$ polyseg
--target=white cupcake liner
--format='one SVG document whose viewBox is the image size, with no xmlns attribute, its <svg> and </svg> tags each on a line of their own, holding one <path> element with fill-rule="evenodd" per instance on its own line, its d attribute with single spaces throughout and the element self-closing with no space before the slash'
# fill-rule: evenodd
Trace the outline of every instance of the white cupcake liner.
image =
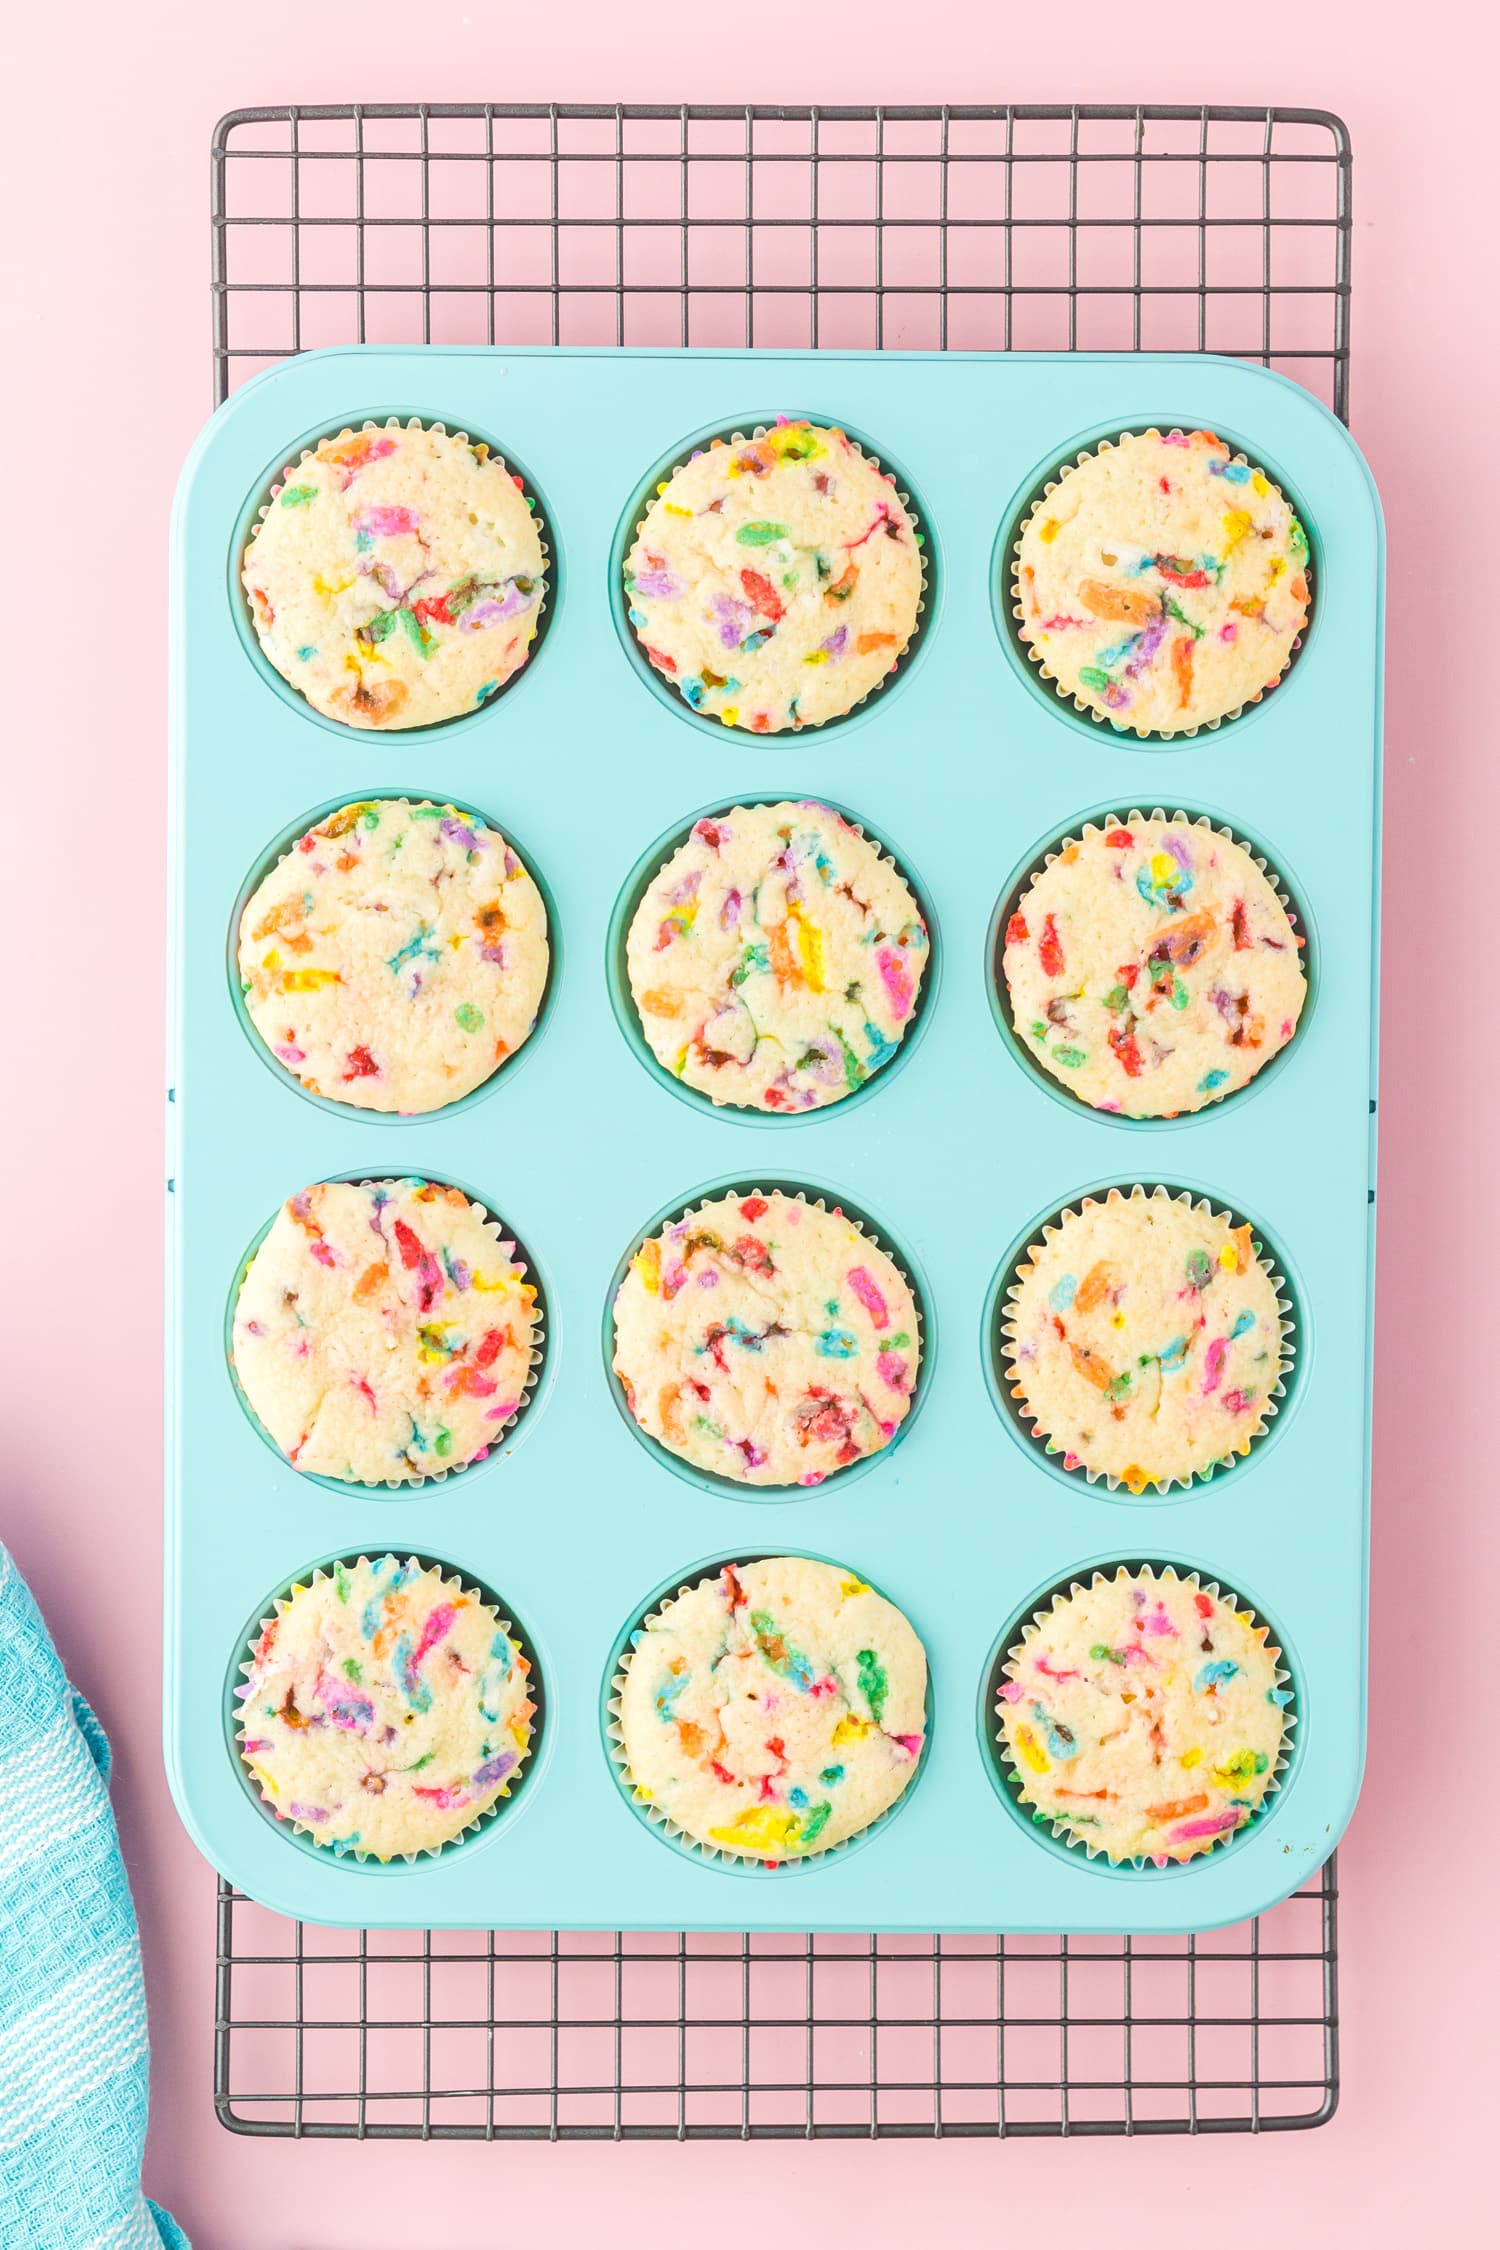
<svg viewBox="0 0 1500 2250">
<path fill-rule="evenodd" d="M 1270 1626 L 1251 1605 L 1217 1579 L 1204 1580 L 1197 1569 L 1182 1573 L 1173 1565 L 1142 1564 L 1134 1568 L 1122 1561 L 1111 1573 L 1097 1568 L 1090 1573 L 1087 1587 L 1079 1576 L 1054 1589 L 1046 1607 L 1033 1610 L 986 1686 L 991 1722 L 997 1716 L 998 1682 L 1012 1677 L 1029 1641 L 1072 1597 L 1113 1581 L 1170 1580 L 1215 1599 L 1226 1599 L 1237 1612 L 1248 1612 L 1276 1663 L 1275 1686 L 1290 1691 L 1291 1700 L 1283 1707 L 1283 1736 L 1261 1800 L 1240 1826 L 1213 1838 L 1203 1850 L 1180 1862 L 1167 1856 L 1139 1855 L 1117 1856 L 1025 1798 L 1023 1779 L 1002 1726 L 994 1730 L 996 1769 L 1015 1809 L 1038 1828 L 1050 1828 L 1052 1836 L 1072 1849 L 1082 1849 L 1089 1861 L 1102 1857 L 1110 1866 L 1140 1870 L 1185 1867 L 1209 1860 L 1221 1849 L 1247 1834 L 1268 1812 L 1295 1749 L 1292 1732 L 1297 1723 L 1296 1682 L 1282 1659 L 1282 1650 L 1270 1643 Z"/>
<path fill-rule="evenodd" d="M 1017 631 L 1017 642 L 1061 700 L 1092 721 L 1144 741 L 1183 742 L 1237 719 L 1282 683 L 1301 648 L 1312 621 L 1313 565 L 1309 541 L 1309 556 L 1303 570 L 1309 589 L 1308 613 L 1302 628 L 1289 645 L 1282 669 L 1264 687 L 1229 711 L 1195 726 L 1173 730 L 1120 724 L 1065 685 L 1049 667 L 1041 651 Z M 1008 582 L 1012 616 L 1018 627 L 1024 621 L 1025 611 L 1018 579 L 1023 530 L 1070 474 L 1099 454 L 1113 451 L 1118 441 L 1133 436 L 1162 437 L 1160 429 L 1153 425 L 1119 432 L 1119 439 L 1100 439 L 1095 447 L 1080 451 L 1072 461 L 1061 465 L 1027 507 L 1013 534 Z M 1231 457 L 1233 463 L 1258 470 L 1295 515 L 1291 502 L 1262 466 L 1240 451 Z M 1175 425 L 1168 436 L 1188 435 Z"/>
<path fill-rule="evenodd" d="M 772 1182 L 771 1186 L 732 1183 L 715 1188 L 660 1220 L 651 1233 L 639 1236 L 611 1296 L 611 1322 L 614 1338 L 610 1367 L 627 1420 L 641 1442 L 659 1448 L 691 1474 L 709 1477 L 734 1491 L 755 1494 L 821 1491 L 846 1473 L 881 1459 L 897 1442 L 915 1416 L 926 1381 L 925 1309 L 922 1292 L 901 1255 L 882 1241 L 864 1217 L 845 1210 L 842 1204 L 820 1195 Z M 625 1379 L 615 1364 L 619 1337 L 612 1306 L 634 1257 L 647 1242 L 659 1239 L 663 1228 L 694 1218 L 711 1203 L 730 1198 L 765 1198 L 772 1194 L 842 1218 L 893 1263 L 911 1295 L 917 1331 L 916 1364 L 909 1390 L 907 1411 L 886 1443 L 852 1462 L 826 1472 L 818 1485 L 759 1483 L 706 1468 L 649 1431 L 636 1420 L 625 1396 Z"/>
<path fill-rule="evenodd" d="M 843 424 L 800 414 L 787 419 L 807 422 L 820 429 L 838 429 L 856 453 L 892 485 L 913 526 L 921 578 L 916 614 L 912 629 L 884 674 L 863 697 L 823 721 L 797 721 L 777 731 L 781 736 L 820 732 L 851 717 L 895 681 L 921 643 L 932 580 L 927 543 L 931 535 L 914 500 L 873 452 L 865 449 Z M 678 470 L 720 442 L 732 446 L 760 440 L 779 424 L 757 422 L 749 433 L 737 429 L 716 431 L 673 458 L 664 471 L 660 484 L 665 485 Z M 639 631 L 629 617 L 629 597 L 623 583 L 623 570 L 647 523 L 643 514 L 623 548 L 620 596 L 624 603 L 627 628 L 636 647 L 645 650 Z M 673 683 L 663 682 L 690 715 L 713 727 L 724 724 L 717 714 L 699 712 Z M 755 732 L 732 724 L 726 731 L 731 734 Z M 659 496 L 659 488 L 646 499 Z"/>
<path fill-rule="evenodd" d="M 619 1787 L 655 1831 L 682 1852 L 708 1865 L 779 1875 L 813 1866 L 833 1864 L 853 1847 L 864 1843 L 902 1808 L 920 1777 L 932 1737 L 932 1684 L 929 1664 L 925 1703 L 924 1741 L 900 1795 L 864 1827 L 834 1843 L 771 1862 L 758 1853 L 703 1841 L 670 1817 L 649 1793 L 638 1788 L 631 1773 L 624 1741 L 621 1702 L 627 1673 L 635 1652 L 651 1625 L 679 1599 L 715 1578 L 729 1562 L 738 1568 L 781 1552 L 768 1549 L 733 1555 L 660 1597 L 629 1630 L 626 1647 L 609 1683 L 606 1702 L 605 1746 Z"/>
<path fill-rule="evenodd" d="M 1303 977 L 1304 996 L 1293 1038 L 1304 1026 L 1314 990 L 1309 972 L 1307 934 L 1299 909 L 1277 873 L 1255 845 L 1227 824 L 1180 808 L 1168 812 L 1159 806 L 1146 813 L 1136 806 L 1125 812 L 1109 811 L 1101 820 L 1086 820 L 1047 848 L 1038 866 L 1034 861 L 1003 903 L 996 925 L 995 978 L 1006 1003 L 1017 1042 L 1024 1045 L 1015 1015 L 1015 1003 L 1003 971 L 1004 931 L 1011 912 L 1022 910 L 1040 878 L 1071 846 L 1135 822 L 1154 820 L 1184 824 L 1237 845 L 1266 879 L 1288 919 L 1298 947 L 1298 965 Z M 1264 1070 L 1293 1042 L 1287 1041 L 1241 1085 L 1213 1095 L 1196 1110 L 1165 1114 L 1129 1113 L 1134 1122 L 1170 1122 L 1183 1116 L 1199 1115 L 1251 1087 Z M 1027 1050 L 1029 1057 L 1051 1084 L 1072 1093 L 1067 1083 L 1050 1072 Z M 1098 1115 L 1096 1107 L 1073 1094 L 1080 1108 Z"/>
<path fill-rule="evenodd" d="M 659 1068 L 667 1068 L 655 1053 L 640 1017 L 640 1006 L 628 970 L 629 941 L 645 898 L 704 820 L 732 820 L 741 812 L 786 804 L 800 809 L 812 808 L 832 813 L 875 853 L 877 860 L 898 878 L 908 893 L 927 938 L 923 970 L 908 1019 L 895 1042 L 895 1053 L 870 1072 L 863 1084 L 809 1110 L 787 1113 L 789 1123 L 838 1107 L 881 1076 L 889 1063 L 895 1060 L 916 1026 L 926 1003 L 934 950 L 932 915 L 911 876 L 881 838 L 870 834 L 860 820 L 822 797 L 792 797 L 773 792 L 698 813 L 685 825 L 656 869 L 639 881 L 629 915 L 621 929 L 621 976 L 631 1001 L 647 1058 Z M 717 1103 L 699 1088 L 689 1088 L 721 1114 L 776 1115 L 755 1103 Z"/>
<path fill-rule="evenodd" d="M 1287 1396 L 1297 1349 L 1294 1300 L 1287 1294 L 1288 1282 L 1262 1244 L 1257 1246 L 1256 1261 L 1277 1291 L 1280 1367 L 1241 1449 L 1234 1449 L 1186 1475 L 1147 1479 L 1140 1492 L 1166 1495 L 1178 1487 L 1189 1492 L 1246 1459 L 1265 1435 Z M 1101 1195 L 1089 1194 L 1058 1210 L 1041 1228 L 1040 1239 L 1031 1242 L 1015 1263 L 1004 1290 L 1005 1301 L 1014 1307 L 1021 1294 L 1019 1279 L 1063 1224 L 1091 1206 L 1151 1200 L 1176 1203 L 1234 1225 L 1247 1223 L 1203 1196 L 1159 1185 L 1149 1189 L 1139 1183 L 1127 1191 L 1114 1186 Z M 1067 1453 L 1042 1426 L 1041 1416 L 1028 1405 L 1014 1366 L 1020 1342 L 1013 1312 L 1001 1322 L 1002 1356 L 1011 1365 L 997 1372 L 1014 1402 L 1015 1419 L 1055 1457 Z M 1089 1467 L 1079 1459 L 1075 1465 L 1089 1485 L 1102 1482 L 1111 1493 L 1129 1489 L 1115 1473 Z"/>
<path fill-rule="evenodd" d="M 319 1566 L 288 1584 L 272 1601 L 270 1612 L 261 1618 L 242 1645 L 247 1651 L 236 1667 L 245 1685 L 231 1690 L 237 1707 L 232 1716 L 234 1757 L 253 1796 L 274 1821 L 313 1843 L 331 1858 L 389 1866 L 399 1862 L 410 1867 L 441 1856 L 492 1822 L 521 1780 L 536 1749 L 545 1712 L 536 1660 L 490 1593 L 442 1565 L 387 1550 L 373 1557 L 364 1553 Z M 514 1643 L 528 1667 L 528 1697 L 535 1705 L 526 1748 L 519 1753 L 516 1766 L 491 1801 L 476 1811 L 463 1827 L 440 1843 L 404 1853 L 379 1853 L 342 1839 L 324 1840 L 315 1825 L 280 1812 L 261 1788 L 244 1753 L 243 1706 L 254 1670 L 253 1653 L 263 1632 L 288 1612 L 294 1596 L 321 1582 L 327 1582 L 338 1567 L 349 1569 L 393 1559 L 421 1571 L 439 1569 L 444 1593 L 461 1593 L 476 1601 Z"/>
<path fill-rule="evenodd" d="M 383 1491 L 413 1495 L 484 1465 L 524 1414 L 539 1381 L 546 1350 L 544 1299 L 539 1281 L 531 1280 L 532 1269 L 517 1253 L 516 1239 L 501 1233 L 501 1222 L 490 1215 L 488 1208 L 462 1191 L 471 1211 L 478 1213 L 497 1250 L 536 1291 L 532 1341 L 521 1396 L 513 1413 L 497 1425 L 484 1447 L 467 1460 L 435 1469 L 419 1478 L 351 1479 L 334 1477 L 322 1471 L 298 1471 L 262 1421 L 245 1390 L 232 1355 L 233 1324 L 243 1284 L 277 1214 L 273 1214 L 240 1265 L 229 1308 L 229 1366 L 236 1393 L 251 1422 L 280 1459 L 306 1480 L 343 1491 Z M 366 1187 L 391 1186 L 414 1180 L 423 1185 L 446 1186 L 452 1184 L 423 1174 L 396 1174 L 340 1176 L 309 1184 L 347 1184 Z"/>
</svg>

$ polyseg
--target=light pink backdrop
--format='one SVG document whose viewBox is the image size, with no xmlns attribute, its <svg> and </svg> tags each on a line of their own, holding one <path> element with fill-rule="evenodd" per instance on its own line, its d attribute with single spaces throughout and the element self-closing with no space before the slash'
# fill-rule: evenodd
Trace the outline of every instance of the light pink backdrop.
<svg viewBox="0 0 1500 2250">
<path fill-rule="evenodd" d="M 1483 1275 L 1496 1259 L 1486 1156 L 1493 1143 L 1496 780 L 1495 649 L 1493 187 L 1478 10 L 1343 0 L 1278 15 L 1132 9 L 1080 0 L 1052 12 L 933 0 L 781 14 L 572 0 L 544 9 L 390 5 L 110 6 L 33 6 L 7 48 L 8 424 L 4 636 L 11 785 L 30 813 L 5 861 L 7 1133 L 15 1152 L 0 1268 L 5 1466 L 0 1521 L 116 1746 L 116 1799 L 144 1926 L 156 2059 L 149 2186 L 178 2210 L 200 2250 L 549 2250 L 646 2240 L 665 2196 L 715 2230 L 802 2231 L 840 2214 L 871 2243 L 992 2239 L 1062 2218 L 1082 2235 L 1210 2233 L 1219 2245 L 1426 2242 L 1489 2207 L 1495 1972 L 1494 1612 L 1479 1588 L 1496 1561 L 1494 1478 L 1476 1467 L 1499 1382 Z M 213 1879 L 176 1824 L 158 1754 L 160 1277 L 166 517 L 175 471 L 208 406 L 208 134 L 222 110 L 271 101 L 538 99 L 1278 102 L 1334 107 L 1351 125 L 1356 157 L 1353 424 L 1382 485 L 1392 541 L 1371 1771 L 1343 1856 L 1344 2105 L 1327 2129 L 1261 2141 L 637 2148 L 254 2144 L 222 2133 L 211 2114 Z"/>
</svg>

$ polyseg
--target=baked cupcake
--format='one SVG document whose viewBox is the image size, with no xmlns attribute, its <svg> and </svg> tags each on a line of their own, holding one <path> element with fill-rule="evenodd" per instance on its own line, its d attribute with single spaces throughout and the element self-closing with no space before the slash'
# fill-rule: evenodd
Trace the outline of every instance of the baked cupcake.
<svg viewBox="0 0 1500 2250">
<path fill-rule="evenodd" d="M 630 622 L 650 663 L 694 708 L 731 726 L 765 734 L 823 723 L 851 711 L 889 674 L 915 632 L 924 589 L 920 534 L 893 481 L 838 428 L 783 420 L 754 438 L 717 439 L 675 470 L 653 498 L 625 561 Z"/>
<path fill-rule="evenodd" d="M 435 1851 L 474 1824 L 508 1793 L 531 1746 L 535 1706 L 528 1691 L 531 1666 L 507 1624 L 482 1596 L 440 1570 L 389 1555 L 321 1568 L 279 1600 L 257 1636 L 238 1691 L 240 1754 L 267 1808 L 321 1846 L 383 1860 Z"/>
<path fill-rule="evenodd" d="M 550 962 L 546 912 L 537 886 L 499 831 L 449 805 L 388 799 L 348 804 L 307 831 L 258 885 L 240 918 L 238 960 L 247 1016 L 266 1046 L 310 1091 L 361 1109 L 408 1114 L 441 1109 L 482 1085 L 531 1034 Z"/>
<path fill-rule="evenodd" d="M 1081 707 L 1125 730 L 1175 736 L 1235 714 L 1279 681 L 1306 622 L 1309 604 L 1307 536 L 1285 499 L 1264 473 L 1209 432 L 1149 431 L 1106 442 L 1064 472 L 1032 510 L 1017 544 L 1014 591 L 1021 638 L 1047 678 Z"/>
<path fill-rule="evenodd" d="M 273 667 L 321 713 L 352 726 L 393 730 L 423 726 L 473 711 L 507 682 L 527 660 L 545 594 L 545 558 L 540 534 L 521 483 L 485 445 L 435 426 L 390 422 L 325 439 L 275 486 L 246 547 L 241 574 L 261 647 Z"/>
<path fill-rule="evenodd" d="M 1065 1839 L 1113 1861 L 1181 1862 L 1203 1854 L 1253 1821 L 1276 1782 L 1288 1727 L 1291 1690 L 1266 1626 L 1224 1594 L 1174 1570 L 1130 1569 L 1122 1563 L 1111 1578 L 1096 1571 L 1088 1588 L 1076 1583 L 1024 1626 L 1004 1665 L 997 1706 L 1001 1752 L 1020 1801 Z"/>
<path fill-rule="evenodd" d="M 1185 1485 L 1246 1454 L 1273 1414 L 1289 1355 L 1277 1283 L 1249 1228 L 1181 1194 L 1139 1188 L 1088 1199 L 1047 1226 L 1016 1267 L 1004 1329 L 1008 1380 L 1023 1417 L 1064 1465 L 1132 1491 Z"/>
<path fill-rule="evenodd" d="M 644 1034 L 659 1063 L 720 1105 L 794 1113 L 834 1103 L 858 1088 L 895 1053 L 915 1010 L 927 954 L 927 932 L 915 899 L 892 863 L 841 815 L 817 802 L 784 802 L 744 807 L 701 820 L 647 888 L 626 937 L 630 986 Z"/>
<path fill-rule="evenodd" d="M 1245 847 L 1204 819 L 1132 813 L 1063 843 L 1017 901 L 1004 930 L 1003 973 L 1016 1035 L 1050 1075 L 1089 1106 L 1132 1117 L 1167 1117 L 1200 1109 L 1245 1085 L 1291 1039 L 1307 996 L 1300 939 L 1272 880 Z"/>
<path fill-rule="evenodd" d="M 927 1670 L 924 1648 L 902 1611 L 843 1568 L 799 1556 L 729 1565 L 665 1602 L 636 1634 L 616 1682 L 613 1736 L 622 1779 L 655 1821 L 711 1852 L 773 1865 L 827 1851 L 866 1829 L 894 1805 L 917 1771 L 925 1737 Z"/>
<path fill-rule="evenodd" d="M 322 1182 L 287 1200 L 248 1263 L 233 1312 L 233 1366 L 247 1403 L 277 1446 L 297 1469 L 359 1484 L 414 1484 L 483 1458 L 520 1409 L 539 1351 L 535 1290 L 495 1221 L 457 1189 L 413 1178 L 360 1183 Z"/>
<path fill-rule="evenodd" d="M 718 1476 L 757 1486 L 809 1486 L 888 1445 L 909 1411 L 921 1357 L 917 1310 L 911 1287 L 888 1255 L 842 1212 L 771 1190 L 722 1196 L 689 1210 L 642 1244 L 616 1293 L 614 1369 L 638 1427 L 678 1457 Z"/>
</svg>

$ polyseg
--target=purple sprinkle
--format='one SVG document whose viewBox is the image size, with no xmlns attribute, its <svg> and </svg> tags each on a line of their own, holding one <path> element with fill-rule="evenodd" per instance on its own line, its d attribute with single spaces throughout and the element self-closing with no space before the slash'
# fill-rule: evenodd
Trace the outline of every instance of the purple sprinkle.
<svg viewBox="0 0 1500 2250">
<path fill-rule="evenodd" d="M 658 570 L 636 574 L 633 590 L 650 598 L 666 600 L 676 600 L 681 598 L 685 591 L 684 585 L 668 571 Z"/>
<path fill-rule="evenodd" d="M 440 833 L 449 840 L 459 842 L 467 852 L 481 848 L 474 830 L 466 821 L 446 815 L 439 823 Z"/>
<path fill-rule="evenodd" d="M 505 1777 L 517 1764 L 515 1753 L 503 1752 L 484 1762 L 476 1771 L 473 1777 L 473 1786 L 484 1787 Z"/>
<path fill-rule="evenodd" d="M 1183 870 L 1191 871 L 1193 865 L 1191 852 L 1185 840 L 1175 832 L 1170 832 L 1165 839 L 1166 850 Z"/>
<path fill-rule="evenodd" d="M 842 654 L 848 642 L 849 630 L 847 626 L 840 626 L 834 634 L 820 645 L 822 651 L 827 653 L 831 658 L 836 658 Z"/>
</svg>

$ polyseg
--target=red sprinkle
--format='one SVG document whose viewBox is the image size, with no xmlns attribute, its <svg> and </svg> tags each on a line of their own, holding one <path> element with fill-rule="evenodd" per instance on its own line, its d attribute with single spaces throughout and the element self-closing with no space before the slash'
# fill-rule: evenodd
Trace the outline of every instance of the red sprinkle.
<svg viewBox="0 0 1500 2250">
<path fill-rule="evenodd" d="M 475 1365 L 481 1369 L 491 1367 L 498 1355 L 505 1340 L 505 1331 L 492 1329 L 486 1332 L 475 1355 Z"/>
<path fill-rule="evenodd" d="M 741 1203 L 739 1208 L 743 1217 L 752 1224 L 763 1216 L 769 1208 L 768 1202 L 763 1198 L 752 1196 Z"/>
<path fill-rule="evenodd" d="M 405 1221 L 398 1219 L 394 1223 L 394 1231 L 403 1266 L 408 1270 L 413 1270 L 419 1265 L 424 1254 L 422 1244 Z"/>
<path fill-rule="evenodd" d="M 770 580 L 761 573 L 748 569 L 741 569 L 740 576 L 742 587 L 758 612 L 775 623 L 780 622 L 785 614 L 785 607 Z"/>
<path fill-rule="evenodd" d="M 1005 943 L 1007 947 L 1027 940 L 1030 931 L 1021 912 L 1011 914 L 1007 924 L 1005 936 Z"/>
<path fill-rule="evenodd" d="M 1127 827 L 1118 826 L 1106 832 L 1105 843 L 1107 848 L 1124 849 L 1132 847 L 1135 841 L 1133 834 Z"/>
<path fill-rule="evenodd" d="M 1044 973 L 1050 976 L 1061 975 L 1065 966 L 1062 946 L 1055 927 L 1055 920 L 1053 914 L 1047 914 L 1039 944 L 1039 960 Z"/>
<path fill-rule="evenodd" d="M 359 1078 L 378 1075 L 378 1068 L 366 1045 L 358 1045 L 345 1056 L 349 1067 L 343 1075 L 345 1084 Z"/>
</svg>

